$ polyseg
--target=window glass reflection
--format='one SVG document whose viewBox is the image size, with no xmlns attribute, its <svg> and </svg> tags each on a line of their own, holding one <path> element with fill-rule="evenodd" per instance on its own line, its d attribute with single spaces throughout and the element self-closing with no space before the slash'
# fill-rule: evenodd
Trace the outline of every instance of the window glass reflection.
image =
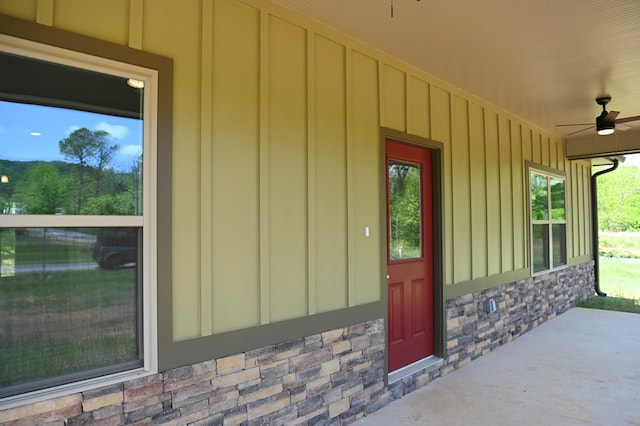
<svg viewBox="0 0 640 426">
<path fill-rule="evenodd" d="M 566 224 L 552 224 L 552 234 L 553 264 L 553 268 L 567 264 L 566 232 Z"/>
<path fill-rule="evenodd" d="M 548 188 L 547 177 L 536 173 L 530 173 L 531 197 L 531 204 L 532 220 L 547 220 L 549 217 L 548 208 L 549 210 L 548 197 Z"/>
<path fill-rule="evenodd" d="M 0 293 L 0 393 L 23 383 L 56 380 L 63 384 L 70 375 L 92 375 L 92 371 L 106 368 L 117 370 L 122 366 L 141 365 L 142 358 L 137 327 L 139 321 L 137 255 L 139 228 L 106 229 L 102 228 L 77 229 L 37 228 L 4 228 L 0 230 L 1 255 Z"/>
<path fill-rule="evenodd" d="M 409 164 L 391 161 L 388 167 L 388 184 L 390 244 L 389 251 L 391 259 L 399 260 L 404 259 L 418 258 L 422 256 L 422 249 L 421 244 L 422 238 L 421 231 L 422 227 L 421 220 L 421 171 L 418 165 Z"/>
<path fill-rule="evenodd" d="M 549 261 L 549 225 L 545 224 L 534 224 L 532 227 L 532 245 L 533 267 L 533 272 L 539 272 L 550 268 Z"/>
<path fill-rule="evenodd" d="M 48 106 L 0 101 L 0 176 L 0 214 L 93 215 L 140 215 L 142 211 L 142 120 Z"/>
<path fill-rule="evenodd" d="M 565 220 L 565 194 L 564 181 L 560 179 L 550 178 L 551 204 L 551 216 L 552 220 Z"/>
</svg>

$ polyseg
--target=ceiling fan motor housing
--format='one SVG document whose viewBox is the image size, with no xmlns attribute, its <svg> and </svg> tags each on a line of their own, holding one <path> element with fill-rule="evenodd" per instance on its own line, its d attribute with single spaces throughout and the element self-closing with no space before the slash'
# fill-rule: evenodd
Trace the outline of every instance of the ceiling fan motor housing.
<svg viewBox="0 0 640 426">
<path fill-rule="evenodd" d="M 598 134 L 605 135 L 613 133 L 615 129 L 615 120 L 611 120 L 607 118 L 608 114 L 608 111 L 603 111 L 600 116 L 596 117 L 596 126 Z"/>
<path fill-rule="evenodd" d="M 602 95 L 596 98 L 597 104 L 602 106 L 603 110 L 600 115 L 596 119 L 596 127 L 598 135 L 609 135 L 615 132 L 615 119 L 618 113 L 610 113 L 606 110 L 605 106 L 611 101 L 611 96 L 607 95 Z"/>
</svg>

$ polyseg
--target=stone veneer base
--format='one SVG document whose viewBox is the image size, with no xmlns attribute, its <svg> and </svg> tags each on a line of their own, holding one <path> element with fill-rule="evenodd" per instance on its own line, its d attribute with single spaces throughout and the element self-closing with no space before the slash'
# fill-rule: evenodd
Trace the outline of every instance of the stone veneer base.
<svg viewBox="0 0 640 426">
<path fill-rule="evenodd" d="M 383 319 L 378 319 L 223 358 L 166 371 L 152 376 L 33 404 L 0 411 L 0 424 L 116 425 L 123 424 L 148 425 L 233 425 L 284 424 L 291 425 L 348 424 L 370 413 L 491 351 L 574 306 L 576 301 L 593 296 L 593 261 L 572 267 L 449 300 L 446 304 L 447 354 L 445 359 L 389 385 L 385 385 L 384 359 L 386 343 Z M 485 309 L 487 298 L 494 298 L 498 304 L 496 312 L 488 314 Z"/>
</svg>

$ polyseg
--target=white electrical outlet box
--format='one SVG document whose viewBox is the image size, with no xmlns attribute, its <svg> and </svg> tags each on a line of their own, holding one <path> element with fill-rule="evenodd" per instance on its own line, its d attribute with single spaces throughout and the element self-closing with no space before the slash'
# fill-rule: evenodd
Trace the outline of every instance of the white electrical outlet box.
<svg viewBox="0 0 640 426">
<path fill-rule="evenodd" d="M 494 298 L 488 298 L 486 302 L 486 312 L 490 314 L 496 312 L 497 308 L 497 306 L 496 302 Z"/>
</svg>

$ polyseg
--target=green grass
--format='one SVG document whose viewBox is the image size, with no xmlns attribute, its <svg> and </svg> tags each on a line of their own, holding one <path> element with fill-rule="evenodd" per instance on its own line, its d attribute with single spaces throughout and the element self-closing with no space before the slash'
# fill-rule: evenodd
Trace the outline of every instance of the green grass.
<svg viewBox="0 0 640 426">
<path fill-rule="evenodd" d="M 601 256 L 599 260 L 600 270 L 600 289 L 611 296 L 633 299 L 640 299 L 640 259 L 620 258 L 614 258 Z"/>
<path fill-rule="evenodd" d="M 577 306 L 591 308 L 636 313 L 640 313 L 640 233 L 619 232 L 621 233 L 600 232 L 599 237 L 600 255 L 599 259 L 600 275 L 600 289 L 607 294 L 607 298 L 596 296 L 578 303 Z"/>
<path fill-rule="evenodd" d="M 634 313 L 640 313 L 640 301 L 638 300 L 614 297 L 602 297 L 596 296 L 577 303 L 577 306 L 587 308 L 607 310 Z"/>
<path fill-rule="evenodd" d="M 634 232 L 604 232 L 600 231 L 598 236 L 599 240 L 599 250 L 601 257 L 632 258 L 640 259 L 640 233 Z"/>
</svg>

